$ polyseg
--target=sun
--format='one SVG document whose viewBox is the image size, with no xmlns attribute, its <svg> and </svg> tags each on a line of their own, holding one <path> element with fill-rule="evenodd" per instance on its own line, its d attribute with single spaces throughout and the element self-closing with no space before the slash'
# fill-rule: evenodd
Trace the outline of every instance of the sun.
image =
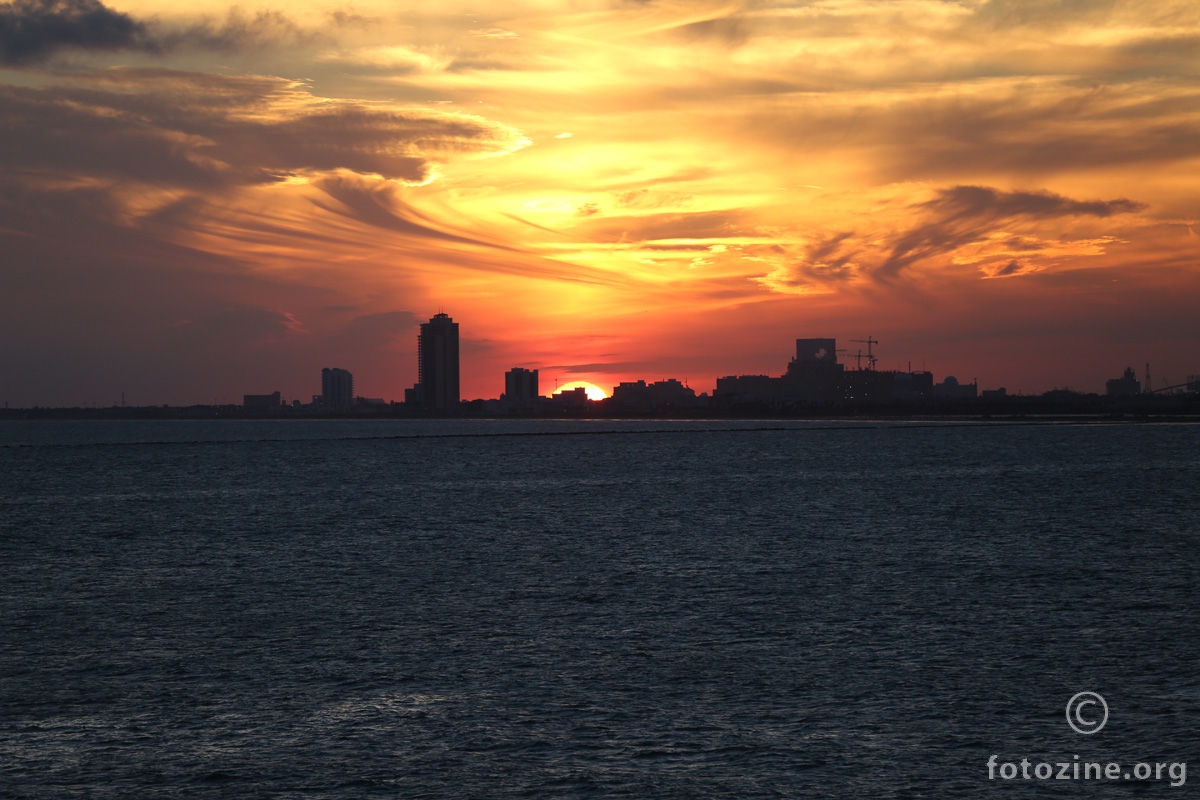
<svg viewBox="0 0 1200 800">
<path fill-rule="evenodd" d="M 597 385 L 584 381 L 574 381 L 557 387 L 556 392 L 565 391 L 570 391 L 580 387 L 584 389 L 589 400 L 596 401 L 607 398 L 607 393 Z"/>
</svg>

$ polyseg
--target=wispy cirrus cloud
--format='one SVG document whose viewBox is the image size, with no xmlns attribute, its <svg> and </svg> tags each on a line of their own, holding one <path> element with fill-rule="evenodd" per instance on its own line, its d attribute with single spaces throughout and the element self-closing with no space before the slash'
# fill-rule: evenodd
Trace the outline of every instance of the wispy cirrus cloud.
<svg viewBox="0 0 1200 800">
<path fill-rule="evenodd" d="M 965 246 L 979 241 L 1005 224 L 1013 222 L 1034 222 L 1077 216 L 1104 218 L 1143 210 L 1145 204 L 1122 198 L 1109 201 L 1080 201 L 1049 192 L 1004 192 L 989 187 L 973 186 L 955 186 L 939 191 L 935 198 L 920 205 L 933 218 L 904 233 L 894 242 L 887 257 L 872 271 L 876 277 L 885 280 L 894 279 L 904 270 L 918 264 L 953 252 Z"/>
<path fill-rule="evenodd" d="M 870 227 L 809 235 L 801 245 L 777 246 L 774 252 L 761 252 L 757 260 L 775 264 L 772 270 L 758 281 L 775 291 L 803 294 L 869 281 L 886 285 L 934 271 L 955 270 L 966 265 L 984 278 L 1011 277 L 1037 271 L 1063 258 L 1101 255 L 1114 239 L 1089 233 L 1070 234 L 1060 223 L 1076 219 L 1103 220 L 1145 212 L 1145 203 L 1123 198 L 1108 200 L 1079 200 L 1048 191 L 1005 191 L 988 186 L 962 185 L 937 189 L 929 199 L 910 205 L 905 226 L 889 232 Z"/>
</svg>

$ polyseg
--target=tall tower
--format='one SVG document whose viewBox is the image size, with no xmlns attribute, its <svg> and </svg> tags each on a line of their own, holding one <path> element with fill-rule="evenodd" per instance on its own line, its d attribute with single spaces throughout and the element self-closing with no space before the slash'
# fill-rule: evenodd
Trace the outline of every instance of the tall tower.
<svg viewBox="0 0 1200 800">
<path fill-rule="evenodd" d="M 336 368 L 323 368 L 322 373 L 322 403 L 325 408 L 349 408 L 354 404 L 353 382 L 352 374 L 347 370 Z"/>
<path fill-rule="evenodd" d="M 418 339 L 418 381 L 414 393 L 418 406 L 428 411 L 443 413 L 451 413 L 458 410 L 460 399 L 459 376 L 459 326 L 446 313 L 438 313 L 427 323 L 421 324 Z"/>
</svg>

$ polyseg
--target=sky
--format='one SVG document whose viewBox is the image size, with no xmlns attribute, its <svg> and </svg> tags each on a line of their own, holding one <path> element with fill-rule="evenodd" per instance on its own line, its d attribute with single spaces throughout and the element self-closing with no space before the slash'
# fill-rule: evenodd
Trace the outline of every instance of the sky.
<svg viewBox="0 0 1200 800">
<path fill-rule="evenodd" d="M 704 392 L 723 374 L 782 374 L 799 338 L 837 338 L 844 364 L 873 336 L 881 369 L 921 369 L 1027 395 L 1061 387 L 1096 392 L 1130 365 L 1160 386 L 1200 372 L 1200 8 L 1193 0 L 896 0 L 892 1 L 512 0 L 503 3 L 415 2 L 164 3 L 159 0 L 20 0 L 0 6 L 0 400 L 16 406 L 141 404 L 239 402 L 242 394 L 281 391 L 287 400 L 319 394 L 321 367 L 349 368 L 359 395 L 399 400 L 416 379 L 416 326 L 442 310 L 460 324 L 463 398 L 498 397 L 510 367 L 540 368 L 542 391 L 579 379 L 609 389 L 622 380 L 677 378 Z"/>
</svg>

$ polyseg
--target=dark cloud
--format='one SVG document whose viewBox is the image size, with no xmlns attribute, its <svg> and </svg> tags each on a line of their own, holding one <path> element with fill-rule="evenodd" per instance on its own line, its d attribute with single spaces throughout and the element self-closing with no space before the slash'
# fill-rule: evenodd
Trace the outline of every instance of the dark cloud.
<svg viewBox="0 0 1200 800">
<path fill-rule="evenodd" d="M 574 364 L 561 364 L 547 365 L 540 368 L 544 370 L 555 370 L 565 372 L 569 374 L 586 374 L 590 373 L 611 374 L 626 373 L 632 370 L 646 369 L 651 366 L 656 366 L 656 362 L 640 361 L 621 361 L 617 362 L 601 362 Z"/>
<path fill-rule="evenodd" d="M 892 279 L 910 266 L 930 258 L 948 253 L 979 239 L 987 230 L 989 226 L 977 225 L 959 225 L 946 221 L 940 221 L 919 226 L 901 236 L 883 263 L 875 271 L 875 275 L 884 280 Z"/>
<path fill-rule="evenodd" d="M 939 191 L 937 198 L 917 206 L 934 218 L 899 236 L 886 260 L 874 271 L 877 277 L 886 280 L 894 277 L 915 263 L 952 252 L 966 245 L 980 240 L 1004 222 L 1014 221 L 1034 222 L 1074 216 L 1087 216 L 1102 218 L 1139 211 L 1144 208 L 1143 204 L 1123 198 L 1109 201 L 1079 201 L 1048 192 L 1005 192 L 983 186 L 956 186 Z"/>
<path fill-rule="evenodd" d="M 833 257 L 841 251 L 846 241 L 853 236 L 853 232 L 841 232 L 832 235 L 810 246 L 807 256 L 810 261 L 817 262 L 822 262 Z M 836 260 L 844 263 L 844 256 Z"/>
<path fill-rule="evenodd" d="M 71 177 L 114 178 L 157 184 L 209 186 L 229 180 L 229 174 L 212 163 L 189 157 L 190 153 L 212 148 L 193 132 L 190 137 L 177 125 L 165 126 L 130 110 L 120 108 L 128 99 L 115 95 L 110 98 L 91 98 L 79 92 L 31 89 L 0 86 L 0 116 L 6 121 L 0 128 L 0 169 L 12 176 L 21 174 Z"/>
<path fill-rule="evenodd" d="M 63 48 L 108 51 L 136 49 L 154 51 L 159 47 L 148 35 L 147 26 L 129 15 L 114 11 L 96 0 L 16 0 L 0 6 L 0 63 L 12 66 L 43 60 Z"/>
<path fill-rule="evenodd" d="M 1037 218 L 1049 218 L 1086 215 L 1104 218 L 1118 214 L 1131 213 L 1145 208 L 1144 204 L 1122 198 L 1110 201 L 1078 201 L 1059 195 L 1047 192 L 1004 192 L 981 186 L 956 186 L 940 191 L 938 197 L 923 206 L 944 216 L 947 220 L 984 217 L 993 218 L 1007 218 L 1021 216 Z"/>
<path fill-rule="evenodd" d="M 221 22 L 209 21 L 178 29 L 168 29 L 112 9 L 97 0 L 14 0 L 0 5 L 0 65 L 17 66 L 42 62 L 63 50 L 110 52 L 123 51 L 163 54 L 182 48 L 191 48 L 224 52 L 247 49 L 281 41 L 296 42 L 317 39 L 316 34 L 305 33 L 289 18 L 277 11 L 261 11 L 250 16 L 236 7 Z M 351 17 L 343 12 L 334 12 L 335 24 L 349 24 Z"/>
<path fill-rule="evenodd" d="M 154 184 L 195 187 L 273 182 L 294 173 L 346 170 L 417 183 L 429 178 L 431 158 L 504 150 L 520 145 L 516 130 L 475 117 L 396 109 L 348 101 L 326 102 L 312 96 L 304 86 L 280 79 L 247 76 L 231 77 L 152 70 L 116 69 L 96 74 L 92 88 L 55 87 L 43 89 L 0 86 L 0 169 L 7 171 L 123 179 Z"/>
<path fill-rule="evenodd" d="M 853 238 L 854 232 L 841 232 L 830 236 L 812 245 L 808 249 L 802 271 L 807 278 L 822 283 L 842 281 L 855 276 L 858 272 L 857 262 L 861 256 Z"/>
<path fill-rule="evenodd" d="M 1014 251 L 1035 253 L 1046 248 L 1046 242 L 1037 236 L 1014 233 L 1012 227 L 1037 228 L 1048 221 L 1085 217 L 1103 219 L 1144 210 L 1145 204 L 1126 199 L 1083 201 L 1048 192 L 1006 192 L 989 187 L 963 185 L 941 189 L 932 200 L 912 206 L 917 213 L 918 223 L 883 241 L 882 248 L 851 231 L 831 233 L 814 239 L 799 256 L 777 248 L 746 248 L 744 252 L 777 262 L 779 255 L 790 262 L 785 268 L 777 268 L 758 282 L 773 286 L 795 288 L 842 284 L 866 274 L 888 284 L 912 266 L 950 255 L 966 246 L 981 242 L 997 231 L 1009 231 L 1009 235 L 996 242 L 1006 254 L 1005 261 L 992 260 L 974 261 L 988 277 L 1008 277 L 1036 272 L 1038 267 L 1006 256 Z"/>
<path fill-rule="evenodd" d="M 820 285 L 844 284 L 860 274 L 860 263 L 869 257 L 864 253 L 852 230 L 823 236 L 805 246 L 802 255 L 779 245 L 761 246 L 744 248 L 744 252 L 778 264 L 782 255 L 787 267 L 774 269 L 769 278 L 758 279 L 760 283 L 766 283 L 777 288 L 786 287 L 795 289 Z"/>
</svg>

